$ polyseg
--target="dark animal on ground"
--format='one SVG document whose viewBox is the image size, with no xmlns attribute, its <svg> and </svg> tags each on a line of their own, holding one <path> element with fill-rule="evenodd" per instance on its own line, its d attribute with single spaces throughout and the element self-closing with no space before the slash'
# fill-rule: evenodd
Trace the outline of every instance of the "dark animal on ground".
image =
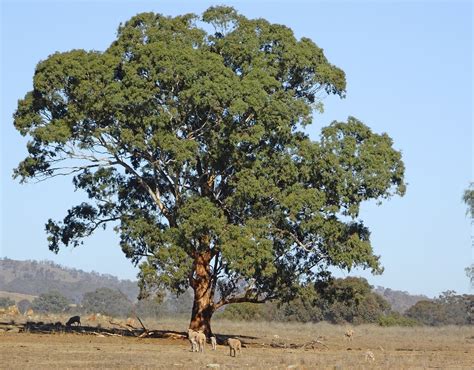
<svg viewBox="0 0 474 370">
<path fill-rule="evenodd" d="M 81 325 L 80 316 L 74 316 L 70 318 L 69 319 L 66 323 L 66 326 L 69 327 L 74 323 L 78 324 L 76 325 Z"/>
</svg>

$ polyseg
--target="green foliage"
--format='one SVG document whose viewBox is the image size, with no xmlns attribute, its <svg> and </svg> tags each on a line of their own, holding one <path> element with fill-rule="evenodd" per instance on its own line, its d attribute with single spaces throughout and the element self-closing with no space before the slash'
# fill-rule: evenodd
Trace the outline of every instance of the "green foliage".
<svg viewBox="0 0 474 370">
<path fill-rule="evenodd" d="M 434 326 L 443 325 L 467 325 L 472 324 L 472 308 L 474 305 L 474 295 L 455 295 L 454 291 L 448 291 L 441 294 L 437 299 L 420 301 L 406 311 L 405 315 L 410 318 L 414 319 L 426 325 Z"/>
<path fill-rule="evenodd" d="M 465 190 L 463 196 L 463 200 L 466 204 L 468 206 L 467 213 L 470 217 L 473 222 L 474 222 L 474 183 L 470 183 L 470 184 L 469 188 Z M 474 288 L 474 264 L 471 264 L 471 265 L 465 268 L 465 270 L 466 274 L 469 279 L 471 287 L 472 288 Z"/>
<path fill-rule="evenodd" d="M 217 317 L 231 320 L 242 321 L 256 321 L 264 319 L 264 313 L 263 308 L 261 304 L 249 303 L 242 303 L 238 304 L 231 304 L 227 306 L 223 312 L 218 315 Z"/>
<path fill-rule="evenodd" d="M 84 295 L 82 302 L 82 309 L 88 313 L 99 313 L 110 316 L 119 317 L 128 316 L 132 310 L 133 304 L 123 294 L 118 291 L 107 288 L 98 288 L 93 292 L 89 292 Z"/>
<path fill-rule="evenodd" d="M 380 322 L 385 317 L 389 320 L 395 318 L 395 313 L 390 318 L 390 305 L 380 296 L 372 292 L 371 287 L 365 279 L 349 277 L 348 278 L 332 280 L 325 284 L 314 286 L 301 287 L 296 298 L 288 302 L 270 303 L 263 305 L 250 303 L 235 305 L 229 305 L 220 316 L 227 319 L 236 320 L 256 320 L 313 322 L 326 321 L 339 324 L 349 322 L 355 324 Z M 408 323 L 410 319 L 399 319 L 400 323 L 404 320 Z"/>
<path fill-rule="evenodd" d="M 392 313 L 385 315 L 380 316 L 377 321 L 380 326 L 385 327 L 397 326 L 408 327 L 412 327 L 420 325 L 420 324 L 417 320 L 404 316 L 401 314 L 397 312 L 392 312 Z"/>
<path fill-rule="evenodd" d="M 70 304 L 67 298 L 60 294 L 59 292 L 54 291 L 46 293 L 40 295 L 32 301 L 31 307 L 34 311 L 39 312 L 43 312 L 43 313 L 47 312 L 54 313 L 64 312 L 68 310 Z"/>
<path fill-rule="evenodd" d="M 319 304 L 324 311 L 323 316 L 325 320 L 335 323 L 339 323 L 350 322 L 356 324 L 377 322 L 378 318 L 382 315 L 390 312 L 390 305 L 384 298 L 377 294 L 372 292 L 372 288 L 364 278 L 349 277 L 344 279 L 336 279 L 327 284 L 321 286 L 320 292 Z"/>
<path fill-rule="evenodd" d="M 15 304 L 15 301 L 8 297 L 0 297 L 0 308 L 6 308 Z"/>
<path fill-rule="evenodd" d="M 471 219 L 474 219 L 474 183 L 470 183 L 470 184 L 469 188 L 465 190 L 463 196 L 463 200 L 466 204 L 468 207 L 467 213 L 470 215 Z"/>
<path fill-rule="evenodd" d="M 474 263 L 469 266 L 465 268 L 465 271 L 466 275 L 469 279 L 471 287 L 472 288 L 474 289 Z"/>
<path fill-rule="evenodd" d="M 49 220 L 46 226 L 50 249 L 56 253 L 61 246 L 77 246 L 98 228 L 114 223 L 124 254 L 140 267 L 141 297 L 164 294 L 165 288 L 181 294 L 189 287 L 200 289 L 205 285 L 214 310 L 226 304 L 293 298 L 302 281 L 318 281 L 328 276 L 330 266 L 347 270 L 360 266 L 379 274 L 383 270 L 370 242 L 370 232 L 358 218 L 361 202 L 371 199 L 380 200 L 405 193 L 404 165 L 388 134 L 377 134 L 353 116 L 345 122 L 334 122 L 322 130 L 320 141 L 312 141 L 303 129 L 312 122 L 313 111 L 323 109 L 322 97 L 329 95 L 345 96 L 346 83 L 344 72 L 329 62 L 320 47 L 307 38 L 296 39 L 291 29 L 262 19 L 247 19 L 231 7 L 210 7 L 201 17 L 193 14 L 171 17 L 150 13 L 137 14 L 119 27 L 116 40 L 103 52 L 76 50 L 51 55 L 37 65 L 31 90 L 20 100 L 14 118 L 15 129 L 29 138 L 28 155 L 13 172 L 21 182 L 70 174 L 76 189 L 85 191 L 90 200 L 70 209 L 62 222 Z M 358 317 L 357 311 L 346 316 L 347 307 L 340 307 L 337 320 Z M 207 34 L 207 24 L 212 25 L 216 32 Z"/>
</svg>

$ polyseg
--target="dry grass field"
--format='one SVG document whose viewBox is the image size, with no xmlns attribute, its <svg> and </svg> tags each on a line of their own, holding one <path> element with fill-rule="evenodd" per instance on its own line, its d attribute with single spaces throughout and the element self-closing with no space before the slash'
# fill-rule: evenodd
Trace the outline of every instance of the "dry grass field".
<svg viewBox="0 0 474 370">
<path fill-rule="evenodd" d="M 204 369 L 208 368 L 231 369 L 247 368 L 252 369 L 322 369 L 373 368 L 413 369 L 440 368 L 445 369 L 474 368 L 474 327 L 410 328 L 384 328 L 367 325 L 353 327 L 355 332 L 352 342 L 344 338 L 346 327 L 326 324 L 268 323 L 240 323 L 217 320 L 213 322 L 213 330 L 221 341 L 227 336 L 238 336 L 245 345 L 240 356 L 230 358 L 228 347 L 219 344 L 214 352 L 209 343 L 203 354 L 190 352 L 190 346 L 187 340 L 180 338 L 139 338 L 131 336 L 112 336 L 99 334 L 101 328 L 111 327 L 107 320 L 90 322 L 83 316 L 82 325 L 93 332 L 83 333 L 80 327 L 71 332 L 40 333 L 7 331 L 5 324 L 14 318 L 0 317 L 4 330 L 0 331 L 0 369 L 78 368 L 119 368 Z M 165 319 L 159 322 L 145 321 L 147 328 L 164 332 L 186 332 L 187 320 Z M 66 317 L 49 316 L 41 318 L 45 323 L 58 321 L 65 322 Z M 375 361 L 366 358 L 365 354 L 369 349 L 374 355 Z M 15 322 L 25 322 L 26 318 L 16 317 Z M 306 343 L 313 343 L 304 347 L 300 346 Z"/>
</svg>

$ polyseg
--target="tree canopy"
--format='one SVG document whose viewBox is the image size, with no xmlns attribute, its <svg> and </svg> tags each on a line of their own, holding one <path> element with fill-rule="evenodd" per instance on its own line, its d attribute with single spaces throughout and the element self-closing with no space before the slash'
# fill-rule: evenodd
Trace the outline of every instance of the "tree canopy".
<svg viewBox="0 0 474 370">
<path fill-rule="evenodd" d="M 334 122 L 322 129 L 320 141 L 312 141 L 304 129 L 311 123 L 314 110 L 322 110 L 322 98 L 327 95 L 345 96 L 345 73 L 327 60 L 321 48 L 308 38 L 296 39 L 290 28 L 260 19 L 249 19 L 228 7 L 211 7 L 200 17 L 193 14 L 171 17 L 150 13 L 138 14 L 119 27 L 116 40 L 104 52 L 77 50 L 54 54 L 38 64 L 34 75 L 33 88 L 19 103 L 14 118 L 15 127 L 30 138 L 27 156 L 13 172 L 22 182 L 30 179 L 43 180 L 62 175 L 71 175 L 75 188 L 86 192 L 89 200 L 70 209 L 62 222 L 49 220 L 46 226 L 50 249 L 57 253 L 61 246 L 77 246 L 97 229 L 112 223 L 119 234 L 122 251 L 140 268 L 141 295 L 160 294 L 165 288 L 180 293 L 190 286 L 195 293 L 191 327 L 200 328 L 207 325 L 213 312 L 225 304 L 243 302 L 261 302 L 276 298 L 291 298 L 299 284 L 327 278 L 331 266 L 349 270 L 358 266 L 381 272 L 379 257 L 373 254 L 369 230 L 358 217 L 361 202 L 372 199 L 382 200 L 405 192 L 404 165 L 389 135 L 373 133 L 365 124 L 351 116 L 346 122 Z"/>
<path fill-rule="evenodd" d="M 40 294 L 39 297 L 34 298 L 32 302 L 31 307 L 34 311 L 41 312 L 62 312 L 66 311 L 69 307 L 70 301 L 69 303 L 68 299 L 56 291 L 51 291 L 51 292 Z"/>
<path fill-rule="evenodd" d="M 129 315 L 133 308 L 133 305 L 123 293 L 109 288 L 99 288 L 94 291 L 85 293 L 82 300 L 81 305 L 83 310 L 88 313 L 99 313 L 111 316 L 125 316 Z"/>
</svg>

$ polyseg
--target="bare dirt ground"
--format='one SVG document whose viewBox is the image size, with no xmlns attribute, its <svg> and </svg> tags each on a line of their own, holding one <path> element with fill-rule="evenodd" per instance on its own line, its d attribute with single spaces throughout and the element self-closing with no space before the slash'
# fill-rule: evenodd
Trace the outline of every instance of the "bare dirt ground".
<svg viewBox="0 0 474 370">
<path fill-rule="evenodd" d="M 188 340 L 178 338 L 139 338 L 131 336 L 102 336 L 90 333 L 81 333 L 81 327 L 76 331 L 45 334 L 4 331 L 0 334 L 0 369 L 85 368 L 120 368 L 203 369 L 208 368 L 231 369 L 249 368 L 254 369 L 316 369 L 377 368 L 412 369 L 417 368 L 474 369 L 474 327 L 412 328 L 382 328 L 374 326 L 356 326 L 353 340 L 349 341 L 344 338 L 346 327 L 323 324 L 239 323 L 215 321 L 212 329 L 222 338 L 229 335 L 240 337 L 245 346 L 237 357 L 230 357 L 227 346 L 218 345 L 216 351 L 211 351 L 211 346 L 207 345 L 204 353 L 191 353 Z M 164 331 L 184 332 L 188 322 L 177 320 L 167 320 L 162 322 L 146 322 L 147 327 Z M 366 360 L 365 354 L 368 349 L 374 354 L 375 361 Z M 320 341 L 304 348 L 289 348 L 316 341 Z"/>
</svg>

